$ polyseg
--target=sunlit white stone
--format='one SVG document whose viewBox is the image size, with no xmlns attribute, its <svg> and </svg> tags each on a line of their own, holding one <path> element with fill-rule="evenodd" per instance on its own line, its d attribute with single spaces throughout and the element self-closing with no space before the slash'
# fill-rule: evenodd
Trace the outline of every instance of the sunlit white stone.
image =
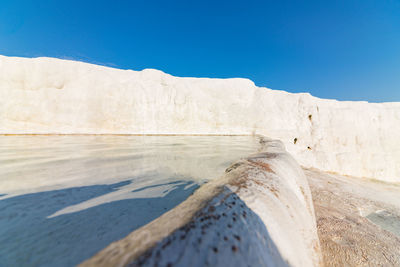
<svg viewBox="0 0 400 267">
<path fill-rule="evenodd" d="M 156 70 L 147 69 L 142 71 L 121 70 L 79 62 L 49 58 L 39 58 L 31 59 L 0 56 L 0 133 L 56 133 L 171 134 L 260 134 L 282 140 L 301 165 L 356 176 L 363 176 L 389 181 L 400 181 L 400 103 L 343 102 L 316 98 L 306 93 L 295 94 L 258 87 L 250 80 L 240 79 L 177 78 Z"/>
</svg>

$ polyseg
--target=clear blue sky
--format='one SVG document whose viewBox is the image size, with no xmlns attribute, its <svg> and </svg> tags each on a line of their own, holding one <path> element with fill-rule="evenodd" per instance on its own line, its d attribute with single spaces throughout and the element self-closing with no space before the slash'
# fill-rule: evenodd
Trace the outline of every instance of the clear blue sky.
<svg viewBox="0 0 400 267">
<path fill-rule="evenodd" d="M 11 56 L 22 56 L 29 57 L 44 56 L 74 59 L 126 69 L 156 68 L 177 76 L 214 77 L 245 77 L 254 81 L 257 85 L 294 92 L 309 92 L 315 96 L 345 100 L 366 100 L 374 102 L 391 101 L 400 101 L 400 0 L 284 1 L 237 1 L 233 0 L 161 1 L 144 0 L 140 1 L 88 1 L 80 0 L 36 1 L 0 0 L 0 54 Z"/>
</svg>

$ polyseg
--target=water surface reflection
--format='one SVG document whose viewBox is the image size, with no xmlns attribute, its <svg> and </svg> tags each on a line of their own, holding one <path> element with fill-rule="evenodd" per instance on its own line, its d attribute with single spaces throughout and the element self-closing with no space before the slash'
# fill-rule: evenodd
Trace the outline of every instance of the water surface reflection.
<svg viewBox="0 0 400 267">
<path fill-rule="evenodd" d="M 154 219 L 183 201 L 200 185 L 210 179 L 216 178 L 234 161 L 258 150 L 259 146 L 257 137 L 210 136 L 51 136 L 2 136 L 0 140 L 0 266 L 71 266 L 83 261 L 113 241 L 117 240 Z"/>
</svg>

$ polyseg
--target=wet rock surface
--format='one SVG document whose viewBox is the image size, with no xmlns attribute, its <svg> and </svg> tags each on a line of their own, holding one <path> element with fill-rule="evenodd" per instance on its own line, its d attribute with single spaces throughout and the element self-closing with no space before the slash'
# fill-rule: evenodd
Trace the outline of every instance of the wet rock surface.
<svg viewBox="0 0 400 267">
<path fill-rule="evenodd" d="M 319 238 L 325 266 L 400 266 L 400 236 L 396 235 L 397 228 L 400 223 L 400 200 L 400 185 L 388 184 L 371 180 L 365 180 L 320 172 L 313 170 L 305 170 L 311 189 L 316 217 Z"/>
</svg>

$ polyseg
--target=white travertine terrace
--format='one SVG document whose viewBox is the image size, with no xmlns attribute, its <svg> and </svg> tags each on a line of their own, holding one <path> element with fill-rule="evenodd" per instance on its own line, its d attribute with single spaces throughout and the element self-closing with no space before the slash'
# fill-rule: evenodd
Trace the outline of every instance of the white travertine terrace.
<svg viewBox="0 0 400 267">
<path fill-rule="evenodd" d="M 153 259 L 169 266 L 171 259 L 176 266 L 188 266 L 194 261 L 199 264 L 203 259 L 214 266 L 241 266 L 240 261 L 253 265 L 272 264 L 276 266 L 322 266 L 322 262 L 313 206 L 307 179 L 297 162 L 304 166 L 355 176 L 375 178 L 386 181 L 400 182 L 400 103 L 344 102 L 320 99 L 307 94 L 295 94 L 258 87 L 246 79 L 179 78 L 154 70 L 133 71 L 116 69 L 79 62 L 47 58 L 26 59 L 0 56 L 0 134 L 189 134 L 242 135 L 259 134 L 283 141 L 283 146 L 279 141 L 263 140 L 265 151 L 241 160 L 228 169 L 226 174 L 205 184 L 180 205 L 120 240 L 111 244 L 92 258 L 84 262 L 82 266 L 123 266 L 140 260 L 140 266 L 151 266 Z M 235 234 L 229 244 L 224 243 L 223 234 Z M 195 242 L 201 237 L 205 238 L 206 243 Z M 243 240 L 234 236 L 238 233 L 244 235 Z M 148 257 L 149 251 L 157 252 Z M 176 258 L 174 251 L 181 251 Z M 182 230 L 186 234 L 182 240 Z M 216 239 L 216 233 L 222 234 Z"/>
<path fill-rule="evenodd" d="M 368 177 L 395 182 L 400 182 L 400 103 L 344 102 L 320 99 L 307 94 L 295 94 L 258 87 L 251 80 L 235 79 L 180 78 L 154 70 L 133 71 L 116 69 L 79 62 L 49 58 L 39 58 L 31 59 L 0 56 L 0 134 L 52 134 L 50 133 L 124 134 L 259 134 L 282 140 L 288 150 L 301 165 L 360 177 Z"/>
</svg>

